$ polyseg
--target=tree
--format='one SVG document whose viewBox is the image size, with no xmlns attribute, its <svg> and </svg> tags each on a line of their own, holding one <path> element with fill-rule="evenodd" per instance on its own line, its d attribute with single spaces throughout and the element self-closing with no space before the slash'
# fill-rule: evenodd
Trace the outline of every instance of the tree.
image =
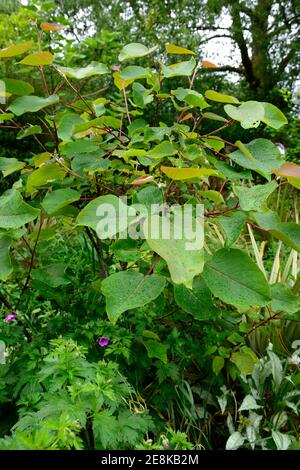
<svg viewBox="0 0 300 470">
<path fill-rule="evenodd" d="M 105 0 L 100 2 L 93 0 L 56 0 L 57 8 L 71 18 L 77 15 L 79 22 L 73 20 L 74 28 L 86 33 L 93 24 L 97 33 L 104 29 L 122 32 L 121 40 L 125 42 L 134 41 L 164 43 L 168 41 L 198 49 L 200 55 L 204 45 L 216 39 L 220 39 L 220 48 L 225 38 L 230 41 L 232 47 L 240 56 L 240 65 L 228 64 L 212 69 L 207 69 L 205 73 L 234 72 L 244 79 L 256 96 L 263 97 L 276 101 L 276 87 L 284 85 L 291 87 L 298 74 L 297 61 L 300 10 L 296 0 L 250 0 L 206 0 L 202 2 L 191 0 L 167 0 L 163 2 L 159 0 Z M 231 26 L 221 24 L 224 17 Z"/>
</svg>

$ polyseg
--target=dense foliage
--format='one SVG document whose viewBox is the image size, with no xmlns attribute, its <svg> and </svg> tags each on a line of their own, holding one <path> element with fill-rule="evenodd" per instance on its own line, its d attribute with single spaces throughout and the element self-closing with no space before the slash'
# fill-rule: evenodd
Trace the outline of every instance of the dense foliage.
<svg viewBox="0 0 300 470">
<path fill-rule="evenodd" d="M 199 60 L 193 51 L 170 43 L 161 48 L 131 42 L 118 51 L 118 63 L 110 61 L 108 48 L 100 61 L 72 65 L 69 48 L 66 67 L 60 25 L 39 20 L 25 38 L 0 50 L 1 70 L 1 139 L 9 138 L 12 154 L 0 154 L 1 187 L 0 206 L 0 405 L 1 427 L 0 449 L 177 449 L 299 449 L 300 364 L 299 287 L 300 232 L 296 196 L 300 187 L 300 170 L 295 152 L 289 161 L 276 143 L 284 128 L 293 130 L 285 115 L 272 103 L 237 98 L 225 90 L 202 89 L 196 75 L 214 64 Z M 188 208 L 195 228 L 204 229 L 205 239 L 192 250 L 187 249 L 188 237 L 153 237 L 148 228 L 163 222 L 175 226 L 176 208 Z M 109 237 L 102 236 L 107 228 L 97 209 L 104 203 L 116 207 L 115 220 L 109 219 Z M 153 214 L 141 212 L 141 207 L 158 207 Z M 204 206 L 203 218 L 196 211 L 198 203 Z M 37 40 L 31 39 L 36 28 Z"/>
</svg>

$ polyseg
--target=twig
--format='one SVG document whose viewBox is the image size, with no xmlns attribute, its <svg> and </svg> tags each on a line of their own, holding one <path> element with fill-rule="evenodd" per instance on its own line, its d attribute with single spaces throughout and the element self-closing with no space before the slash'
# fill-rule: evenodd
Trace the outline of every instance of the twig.
<svg viewBox="0 0 300 470">
<path fill-rule="evenodd" d="M 125 87 L 123 83 L 122 84 L 122 88 L 123 94 L 125 105 L 127 117 L 130 124 L 131 124 L 131 118 L 129 112 L 128 104 L 127 99 Z"/>
</svg>

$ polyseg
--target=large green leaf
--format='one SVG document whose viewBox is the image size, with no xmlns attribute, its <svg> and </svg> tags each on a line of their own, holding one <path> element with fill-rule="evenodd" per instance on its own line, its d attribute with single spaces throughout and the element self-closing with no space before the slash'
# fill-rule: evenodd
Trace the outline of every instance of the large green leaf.
<svg viewBox="0 0 300 470">
<path fill-rule="evenodd" d="M 105 64 L 97 62 L 90 62 L 92 63 L 85 67 L 82 67 L 76 68 L 57 66 L 56 68 L 61 72 L 68 77 L 76 79 L 82 79 L 87 78 L 91 76 L 97 75 L 101 75 L 109 73 L 109 69 L 108 68 Z"/>
<path fill-rule="evenodd" d="M 287 119 L 285 116 L 277 107 L 270 103 L 263 102 L 262 104 L 264 108 L 264 115 L 262 119 L 260 120 L 269 126 L 275 129 L 279 129 L 280 128 L 284 125 L 288 123 Z"/>
<path fill-rule="evenodd" d="M 283 312 L 292 314 L 300 310 L 299 298 L 293 294 L 292 290 L 288 287 L 282 284 L 278 283 L 271 286 L 271 290 L 272 300 L 271 307 L 273 312 Z"/>
<path fill-rule="evenodd" d="M 193 281 L 192 289 L 188 289 L 188 288 L 181 284 L 174 285 L 174 294 L 176 303 L 185 311 L 193 315 L 196 319 L 201 320 L 207 320 L 216 317 L 217 309 L 213 303 L 211 293 L 201 276 L 196 276 Z"/>
<path fill-rule="evenodd" d="M 205 93 L 205 97 L 213 101 L 224 103 L 229 103 L 238 104 L 239 102 L 236 98 L 230 95 L 229 95 L 214 91 L 215 90 L 207 90 Z"/>
<path fill-rule="evenodd" d="M 216 220 L 220 225 L 224 232 L 226 236 L 225 241 L 225 246 L 230 247 L 239 237 L 245 222 L 247 219 L 245 213 L 239 210 L 235 210 L 217 218 Z"/>
<path fill-rule="evenodd" d="M 150 77 L 151 73 L 150 69 L 148 69 L 138 66 L 128 66 L 122 71 L 120 75 L 123 80 L 133 80 L 145 78 Z"/>
<path fill-rule="evenodd" d="M 178 89 L 172 91 L 172 95 L 173 93 L 179 101 L 183 101 L 193 107 L 199 107 L 202 109 L 204 109 L 210 106 L 205 100 L 202 95 L 194 90 L 186 89 L 182 88 L 178 88 Z"/>
<path fill-rule="evenodd" d="M 157 48 L 157 46 L 153 47 L 149 49 L 147 47 L 140 43 L 131 43 L 126 45 L 122 48 L 122 49 L 118 57 L 121 62 L 125 60 L 134 58 L 143 57 L 154 52 Z"/>
<path fill-rule="evenodd" d="M 189 245 L 193 240 L 185 238 L 185 233 L 182 226 L 183 222 L 181 220 L 180 225 L 176 226 L 174 222 L 170 222 L 170 229 L 169 233 L 164 232 L 166 226 L 167 228 L 169 219 L 155 214 L 145 220 L 143 229 L 147 242 L 151 249 L 161 256 L 167 263 L 173 283 L 182 284 L 189 288 L 192 288 L 193 278 L 202 272 L 204 262 L 203 241 L 195 242 L 195 245 L 192 249 Z M 200 222 L 194 220 L 195 227 L 197 225 L 200 231 L 202 230 Z M 182 235 L 179 239 L 178 234 L 181 230 Z"/>
<path fill-rule="evenodd" d="M 81 197 L 79 192 L 69 188 L 65 188 L 63 189 L 59 189 L 49 193 L 46 195 L 42 203 L 43 207 L 48 214 L 51 215 L 59 210 L 75 201 L 76 201 Z"/>
<path fill-rule="evenodd" d="M 42 283 L 47 285 L 52 288 L 56 288 L 60 286 L 71 284 L 71 280 L 67 277 L 65 273 L 66 267 L 63 263 L 55 263 L 50 265 L 35 269 L 32 272 L 32 279 L 37 281 L 41 281 Z"/>
<path fill-rule="evenodd" d="M 30 125 L 29 127 L 22 129 L 19 131 L 16 137 L 17 140 L 20 140 L 27 137 L 38 134 L 42 133 L 42 129 L 41 126 L 37 125 Z"/>
<path fill-rule="evenodd" d="M 108 317 L 111 322 L 115 324 L 122 313 L 128 310 L 143 306 L 152 301 L 155 300 L 162 291 L 166 283 L 166 279 L 160 275 L 154 274 L 147 276 L 133 270 L 128 270 L 113 274 L 101 282 L 101 289 L 106 299 L 106 305 Z"/>
<path fill-rule="evenodd" d="M 97 152 L 82 153 L 78 154 L 72 159 L 71 166 L 74 171 L 83 176 L 85 172 L 92 173 L 104 171 L 108 169 L 110 165 L 110 160 L 108 159 L 102 158 L 104 154 L 104 151 L 99 149 Z"/>
<path fill-rule="evenodd" d="M 252 374 L 254 368 L 256 364 L 259 364 L 259 360 L 253 351 L 248 348 L 244 348 L 243 350 L 239 351 L 233 352 L 230 359 L 238 368 L 242 374 L 247 375 Z"/>
<path fill-rule="evenodd" d="M 162 67 L 162 71 L 163 75 L 167 78 L 171 77 L 184 76 L 190 76 L 193 72 L 194 69 L 196 65 L 196 62 L 194 58 L 193 58 L 188 61 L 181 62 L 173 64 L 169 66 L 163 65 Z"/>
<path fill-rule="evenodd" d="M 6 120 L 10 120 L 14 117 L 13 113 L 2 113 L 4 114 L 0 114 L 0 123 Z"/>
<path fill-rule="evenodd" d="M 25 113 L 30 112 L 36 112 L 48 106 L 55 104 L 59 102 L 59 95 L 50 95 L 49 97 L 45 98 L 40 97 L 36 96 L 22 96 L 13 101 L 11 105 L 7 109 L 11 111 L 16 115 L 19 116 Z"/>
<path fill-rule="evenodd" d="M 9 229 L 16 229 L 31 221 L 35 220 L 38 216 L 40 211 L 37 209 L 24 202 L 19 192 L 14 189 L 10 189 L 3 194 L 0 198 L 0 228 Z"/>
<path fill-rule="evenodd" d="M 17 160 L 18 159 L 12 158 L 0 157 L 0 171 L 2 171 L 4 177 L 8 176 L 16 171 L 21 170 L 25 165 L 25 163 Z"/>
<path fill-rule="evenodd" d="M 154 147 L 150 150 L 146 152 L 146 155 L 151 158 L 156 159 L 161 159 L 167 156 L 175 155 L 177 152 L 175 145 L 168 141 L 164 141 Z"/>
<path fill-rule="evenodd" d="M 240 150 L 235 151 L 229 154 L 230 159 L 231 159 L 241 166 L 248 169 L 253 170 L 265 177 L 266 179 L 270 180 L 270 178 L 272 171 L 279 167 L 283 162 L 279 149 L 270 141 L 266 139 L 259 138 L 252 141 L 248 144 L 245 144 L 245 146 L 251 154 L 253 156 L 254 160 L 248 158 L 245 153 Z"/>
<path fill-rule="evenodd" d="M 34 53 L 27 56 L 19 62 L 20 64 L 24 65 L 37 66 L 41 66 L 48 65 L 52 63 L 54 59 L 54 57 L 52 53 L 45 51 L 41 51 L 43 52 Z"/>
<path fill-rule="evenodd" d="M 6 92 L 20 96 L 29 95 L 33 93 L 34 89 L 32 85 L 22 80 L 13 79 L 9 78 L 2 78 L 4 79 L 0 79 L 4 82 Z"/>
<path fill-rule="evenodd" d="M 188 49 L 172 44 L 166 44 L 165 46 L 167 54 L 177 54 L 182 55 L 180 54 L 187 55 L 195 55 L 195 52 L 192 51 Z"/>
<path fill-rule="evenodd" d="M 66 175 L 65 171 L 59 164 L 55 163 L 49 163 L 41 166 L 30 174 L 27 180 L 26 189 L 27 194 L 31 194 L 38 188 L 43 186 L 47 186 L 49 182 L 55 181 L 59 181 L 63 180 Z"/>
<path fill-rule="evenodd" d="M 246 253 L 237 249 L 222 249 L 214 253 L 212 257 L 205 265 L 202 276 L 212 293 L 226 303 L 238 307 L 263 306 L 268 304 L 271 298 L 269 286 L 263 274 L 257 266 Z"/>
<path fill-rule="evenodd" d="M 33 42 L 34 41 L 30 40 L 23 43 L 12 45 L 6 48 L 0 50 L 0 58 L 4 58 L 11 57 L 23 54 L 25 52 L 33 45 Z"/>
<path fill-rule="evenodd" d="M 287 245 L 293 248 L 300 253 L 300 225 L 296 223 L 292 222 L 281 222 L 277 214 L 271 211 L 269 211 L 265 213 L 253 213 L 253 216 L 256 223 L 262 228 L 269 231 L 274 237 L 283 241 Z"/>
<path fill-rule="evenodd" d="M 156 358 L 160 360 L 164 363 L 167 364 L 168 360 L 167 355 L 167 346 L 164 344 L 160 342 L 153 340 L 147 340 L 143 342 L 147 350 L 148 356 L 150 358 Z"/>
<path fill-rule="evenodd" d="M 11 260 L 9 252 L 11 244 L 12 244 L 12 240 L 10 237 L 3 234 L 0 234 L 0 280 L 5 281 L 7 280 L 13 269 Z"/>
<path fill-rule="evenodd" d="M 68 142 L 72 142 L 73 138 L 72 137 L 75 125 L 78 124 L 83 123 L 84 121 L 80 116 L 74 113 L 69 113 L 69 112 L 65 114 L 64 114 L 58 122 L 57 125 L 58 137 L 63 141 Z"/>
<path fill-rule="evenodd" d="M 242 127 L 245 129 L 258 127 L 262 118 L 264 117 L 264 107 L 261 103 L 254 101 L 249 101 L 243 103 L 238 107 L 233 106 L 230 104 L 225 105 L 224 108 L 225 112 L 234 120 L 240 121 Z"/>
<path fill-rule="evenodd" d="M 264 212 L 268 210 L 267 203 L 268 198 L 277 187 L 277 183 L 274 180 L 270 182 L 262 185 L 256 185 L 251 187 L 241 186 L 234 186 L 233 189 L 237 197 L 238 197 L 241 209 L 245 211 L 251 211 Z"/>
<path fill-rule="evenodd" d="M 170 178 L 174 180 L 187 180 L 187 179 L 211 176 L 216 175 L 214 176 L 219 176 L 219 173 L 215 170 L 211 168 L 183 168 L 171 167 L 161 166 L 160 168 L 163 173 L 164 173 Z"/>
<path fill-rule="evenodd" d="M 133 208 L 129 214 L 130 209 L 121 199 L 113 195 L 107 195 L 105 196 L 101 196 L 92 201 L 85 206 L 78 215 L 76 222 L 78 225 L 87 226 L 95 230 L 100 238 L 110 238 L 120 232 L 122 232 L 127 229 L 130 224 L 137 219 L 136 212 Z"/>
</svg>

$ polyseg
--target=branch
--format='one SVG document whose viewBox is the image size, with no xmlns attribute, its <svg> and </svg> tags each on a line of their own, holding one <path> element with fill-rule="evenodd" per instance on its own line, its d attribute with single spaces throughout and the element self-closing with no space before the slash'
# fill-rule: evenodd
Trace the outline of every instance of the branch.
<svg viewBox="0 0 300 470">
<path fill-rule="evenodd" d="M 209 68 L 203 68 L 199 71 L 203 72 L 207 72 L 211 73 L 216 72 L 232 72 L 237 73 L 241 75 L 246 75 L 245 70 L 243 67 L 236 67 L 228 65 L 224 66 Z"/>
</svg>

